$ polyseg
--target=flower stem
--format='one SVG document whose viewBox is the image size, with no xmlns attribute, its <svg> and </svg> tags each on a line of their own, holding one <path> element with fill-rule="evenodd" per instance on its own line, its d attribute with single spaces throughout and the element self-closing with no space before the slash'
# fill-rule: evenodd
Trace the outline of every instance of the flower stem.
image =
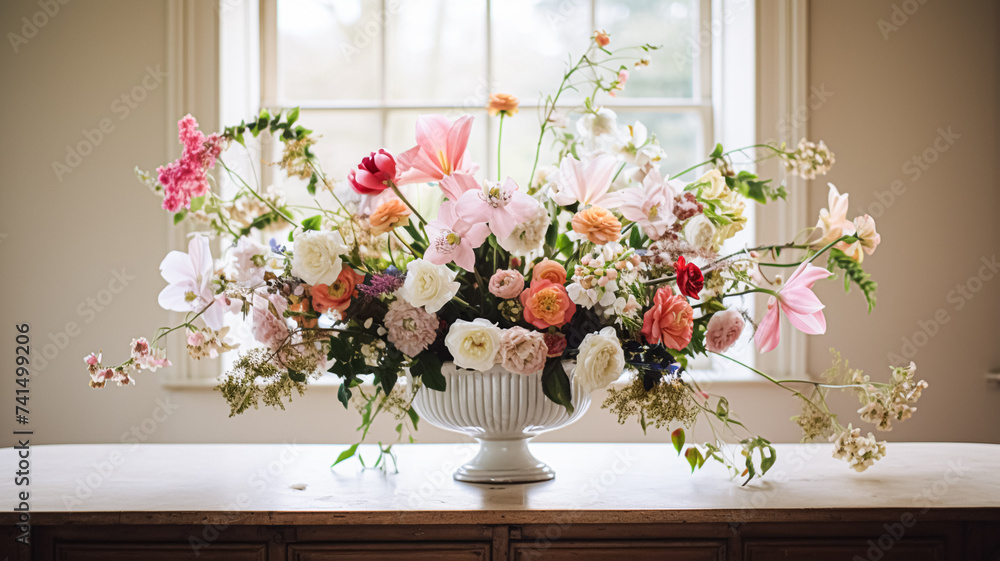
<svg viewBox="0 0 1000 561">
<path fill-rule="evenodd" d="M 413 213 L 421 223 L 421 227 L 427 223 L 424 219 L 410 202 L 403 195 L 395 183 L 390 181 L 389 184 L 394 193 L 400 198 Z"/>
<path fill-rule="evenodd" d="M 502 132 L 504 118 L 506 111 L 500 111 L 499 114 L 498 137 L 497 150 L 497 173 L 498 181 L 502 181 L 501 166 L 501 154 Z"/>
</svg>

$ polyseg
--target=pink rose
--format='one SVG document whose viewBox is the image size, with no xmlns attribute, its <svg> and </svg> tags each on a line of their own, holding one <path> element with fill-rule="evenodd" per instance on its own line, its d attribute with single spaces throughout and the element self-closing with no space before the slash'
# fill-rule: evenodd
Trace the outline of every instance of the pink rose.
<svg viewBox="0 0 1000 561">
<path fill-rule="evenodd" d="M 491 278 L 489 282 L 489 289 L 490 293 L 499 298 L 508 299 L 513 299 L 518 297 L 524 288 L 524 278 L 521 273 L 515 270 L 498 270 Z"/>
<path fill-rule="evenodd" d="M 503 367 L 512 372 L 525 375 L 536 373 L 543 369 L 547 358 L 548 348 L 541 333 L 518 327 L 514 327 L 503 331 L 501 338 L 501 346 L 498 356 Z"/>
<path fill-rule="evenodd" d="M 716 313 L 708 321 L 705 343 L 707 350 L 718 353 L 726 352 L 739 338 L 745 326 L 745 322 L 741 314 L 734 308 L 730 308 L 724 311 Z"/>
</svg>

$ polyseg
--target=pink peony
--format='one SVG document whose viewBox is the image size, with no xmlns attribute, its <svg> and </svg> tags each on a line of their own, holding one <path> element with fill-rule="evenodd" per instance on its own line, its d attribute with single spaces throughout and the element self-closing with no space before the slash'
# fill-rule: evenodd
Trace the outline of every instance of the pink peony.
<svg viewBox="0 0 1000 561">
<path fill-rule="evenodd" d="M 223 148 L 222 137 L 214 133 L 207 137 L 198 130 L 198 124 L 193 116 L 187 115 L 178 122 L 179 139 L 183 146 L 182 156 L 173 163 L 157 168 L 159 183 L 164 187 L 164 197 L 163 208 L 171 212 L 177 212 L 184 208 L 190 208 L 191 198 L 204 196 L 210 189 L 207 177 L 207 170 L 213 167 Z"/>
<path fill-rule="evenodd" d="M 490 293 L 499 298 L 508 299 L 513 299 L 519 296 L 524 287 L 524 278 L 521 273 L 515 270 L 498 270 L 491 278 L 489 282 L 489 289 Z"/>
<path fill-rule="evenodd" d="M 707 350 L 718 353 L 726 352 L 739 338 L 745 326 L 745 322 L 741 314 L 734 308 L 730 308 L 724 311 L 715 313 L 708 322 L 705 343 Z"/>
<path fill-rule="evenodd" d="M 389 304 L 387 313 L 384 318 L 384 324 L 387 330 L 387 340 L 407 356 L 414 357 L 427 348 L 436 338 L 439 324 L 436 314 L 427 312 L 421 307 L 413 307 L 402 299 L 398 299 Z"/>
<path fill-rule="evenodd" d="M 541 371 L 544 367 L 548 352 L 548 348 L 541 333 L 518 327 L 514 327 L 503 331 L 501 338 L 501 345 L 498 356 L 503 367 L 512 372 L 525 375 L 531 374 Z"/>
</svg>

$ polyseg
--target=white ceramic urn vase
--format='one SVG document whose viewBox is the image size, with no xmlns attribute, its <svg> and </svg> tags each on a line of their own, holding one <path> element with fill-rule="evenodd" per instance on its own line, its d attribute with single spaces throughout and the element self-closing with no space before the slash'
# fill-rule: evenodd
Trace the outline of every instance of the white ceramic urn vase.
<svg viewBox="0 0 1000 561">
<path fill-rule="evenodd" d="M 447 384 L 444 392 L 421 388 L 411 402 L 421 418 L 438 427 L 471 436 L 481 443 L 478 454 L 455 472 L 454 478 L 459 481 L 479 483 L 523 483 L 551 480 L 556 474 L 548 465 L 534 457 L 528 446 L 529 441 L 538 434 L 563 427 L 577 420 L 590 406 L 590 395 L 578 387 L 573 375 L 576 362 L 566 361 L 563 366 L 571 382 L 573 411 L 571 415 L 566 408 L 551 401 L 543 393 L 541 372 L 529 375 L 516 374 L 498 365 L 485 372 L 462 369 L 448 361 L 441 368 Z"/>
</svg>

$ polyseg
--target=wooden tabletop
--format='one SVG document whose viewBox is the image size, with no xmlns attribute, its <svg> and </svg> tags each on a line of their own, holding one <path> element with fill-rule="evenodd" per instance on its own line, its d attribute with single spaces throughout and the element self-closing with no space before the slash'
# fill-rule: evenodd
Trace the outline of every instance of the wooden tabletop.
<svg viewBox="0 0 1000 561">
<path fill-rule="evenodd" d="M 864 473 L 852 472 L 845 463 L 831 458 L 830 444 L 778 445 L 778 462 L 767 476 L 744 487 L 729 478 L 722 465 L 710 464 L 694 475 L 668 444 L 532 444 L 534 454 L 557 470 L 555 481 L 523 485 L 477 485 L 453 481 L 451 472 L 475 453 L 475 444 L 421 444 L 396 446 L 399 472 L 391 475 L 364 469 L 353 459 L 329 469 L 343 445 L 265 444 L 261 445 L 211 444 L 183 445 L 40 445 L 30 448 L 30 487 L 15 487 L 13 476 L 0 477 L 0 495 L 10 504 L 18 492 L 28 490 L 33 524 L 87 523 L 92 524 L 528 524 L 559 519 L 578 523 L 629 522 L 698 522 L 878 519 L 889 511 L 914 510 L 943 518 L 1000 520 L 1000 445 L 945 443 L 889 443 L 887 457 Z M 0 449 L 1 464 L 12 474 L 17 463 L 16 449 Z M 5 508 L 0 523 L 12 523 L 13 515 Z M 363 454 L 372 461 L 374 449 L 366 449 Z"/>
</svg>

